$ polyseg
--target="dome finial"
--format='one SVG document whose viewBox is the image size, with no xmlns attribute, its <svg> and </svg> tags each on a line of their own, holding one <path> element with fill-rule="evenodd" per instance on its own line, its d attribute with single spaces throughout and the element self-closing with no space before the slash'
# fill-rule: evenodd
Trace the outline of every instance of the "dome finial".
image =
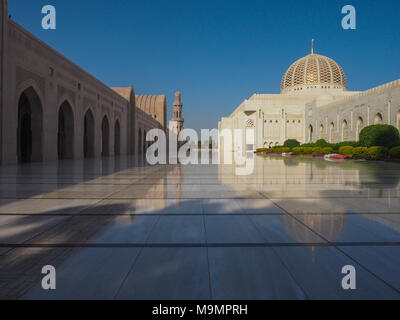
<svg viewBox="0 0 400 320">
<path fill-rule="evenodd" d="M 311 51 L 311 55 L 315 54 L 314 53 L 314 41 L 316 40 L 312 39 Z"/>
</svg>

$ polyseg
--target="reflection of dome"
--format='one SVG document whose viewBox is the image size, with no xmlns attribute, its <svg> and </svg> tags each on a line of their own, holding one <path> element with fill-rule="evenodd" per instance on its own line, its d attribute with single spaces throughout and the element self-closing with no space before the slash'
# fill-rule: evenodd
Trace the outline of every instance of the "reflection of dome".
<svg viewBox="0 0 400 320">
<path fill-rule="evenodd" d="M 303 91 L 309 89 L 315 89 L 315 87 L 322 89 L 338 89 L 347 90 L 347 82 L 345 74 L 340 65 L 333 60 L 327 57 L 318 54 L 314 54 L 312 48 L 312 53 L 294 62 L 285 73 L 282 80 L 281 87 L 281 93 L 297 91 Z"/>
<path fill-rule="evenodd" d="M 344 213 L 342 214 L 326 214 L 328 215 L 319 214 L 299 215 L 298 218 L 306 225 L 312 229 L 317 233 L 324 236 L 330 240 L 330 241 L 334 241 L 340 238 L 340 237 L 343 232 L 346 222 L 346 217 Z M 282 219 L 288 233 L 297 241 L 301 243 L 310 243 L 314 242 L 312 238 L 309 237 L 313 234 L 310 231 L 302 226 L 299 228 L 300 225 L 298 221 L 292 217 L 288 215 L 283 215 Z"/>
</svg>

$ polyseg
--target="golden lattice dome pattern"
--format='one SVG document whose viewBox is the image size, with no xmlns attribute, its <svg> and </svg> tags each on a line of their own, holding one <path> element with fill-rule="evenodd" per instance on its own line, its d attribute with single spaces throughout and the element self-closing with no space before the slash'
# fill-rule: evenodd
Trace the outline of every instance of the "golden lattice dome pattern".
<svg viewBox="0 0 400 320">
<path fill-rule="evenodd" d="M 347 90 L 347 82 L 345 74 L 340 65 L 333 60 L 325 56 L 312 53 L 298 60 L 290 66 L 283 76 L 281 84 L 281 94 L 289 91 L 304 90 L 312 88 L 333 89 L 338 89 Z"/>
</svg>

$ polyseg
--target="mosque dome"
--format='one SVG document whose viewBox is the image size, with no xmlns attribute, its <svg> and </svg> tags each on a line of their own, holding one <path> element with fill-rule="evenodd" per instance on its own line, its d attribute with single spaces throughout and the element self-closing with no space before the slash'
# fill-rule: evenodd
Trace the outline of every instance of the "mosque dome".
<svg viewBox="0 0 400 320">
<path fill-rule="evenodd" d="M 335 90 L 339 89 L 345 91 L 347 90 L 347 82 L 345 74 L 340 65 L 332 59 L 325 56 L 314 53 L 314 49 L 313 46 L 310 54 L 298 60 L 291 65 L 285 73 L 282 79 L 281 86 L 281 93 L 296 92 L 300 91 L 305 92 L 312 89 L 320 89 L 327 90 L 331 89 Z"/>
</svg>

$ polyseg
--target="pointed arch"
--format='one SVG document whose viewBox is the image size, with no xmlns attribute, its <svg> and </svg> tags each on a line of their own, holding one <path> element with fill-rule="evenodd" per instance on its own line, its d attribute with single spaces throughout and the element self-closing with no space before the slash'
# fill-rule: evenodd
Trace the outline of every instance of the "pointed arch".
<svg viewBox="0 0 400 320">
<path fill-rule="evenodd" d="M 120 134 L 121 136 L 120 129 L 120 124 L 119 120 L 116 120 L 114 127 L 114 154 L 115 156 L 119 156 L 120 154 Z"/>
<path fill-rule="evenodd" d="M 92 111 L 90 108 L 86 111 L 85 115 L 84 120 L 83 126 L 84 125 L 83 145 L 84 151 L 84 158 L 89 158 L 94 157 L 94 147 L 95 125 L 95 119 Z"/>
<path fill-rule="evenodd" d="M 17 141 L 17 152 L 18 162 L 35 162 L 43 160 L 43 108 L 42 101 L 39 96 L 38 91 L 35 90 L 33 86 L 30 86 L 21 92 L 18 98 L 18 118 Z"/>
<path fill-rule="evenodd" d="M 101 126 L 101 131 L 102 135 L 101 136 L 102 140 L 101 145 L 101 155 L 104 157 L 106 157 L 110 155 L 109 150 L 110 131 L 109 126 L 109 121 L 107 116 L 105 115 L 103 118 Z"/>
<path fill-rule="evenodd" d="M 329 130 L 329 142 L 332 143 L 335 141 L 335 135 L 334 131 L 335 127 L 334 122 L 331 122 Z"/>
<path fill-rule="evenodd" d="M 364 122 L 362 117 L 361 116 L 357 118 L 356 128 L 357 140 L 359 140 L 360 133 L 364 126 Z"/>
<path fill-rule="evenodd" d="M 383 122 L 383 117 L 381 113 L 379 112 L 375 115 L 374 120 L 374 124 L 382 124 Z"/>
<path fill-rule="evenodd" d="M 342 141 L 348 141 L 349 134 L 348 129 L 348 124 L 347 120 L 344 119 L 342 123 Z"/>
<path fill-rule="evenodd" d="M 58 158 L 59 160 L 66 159 L 73 159 L 74 153 L 74 127 L 75 129 L 74 120 L 74 113 L 71 105 L 69 101 L 65 100 L 60 106 L 58 112 L 58 129 L 57 142 Z"/>
</svg>

